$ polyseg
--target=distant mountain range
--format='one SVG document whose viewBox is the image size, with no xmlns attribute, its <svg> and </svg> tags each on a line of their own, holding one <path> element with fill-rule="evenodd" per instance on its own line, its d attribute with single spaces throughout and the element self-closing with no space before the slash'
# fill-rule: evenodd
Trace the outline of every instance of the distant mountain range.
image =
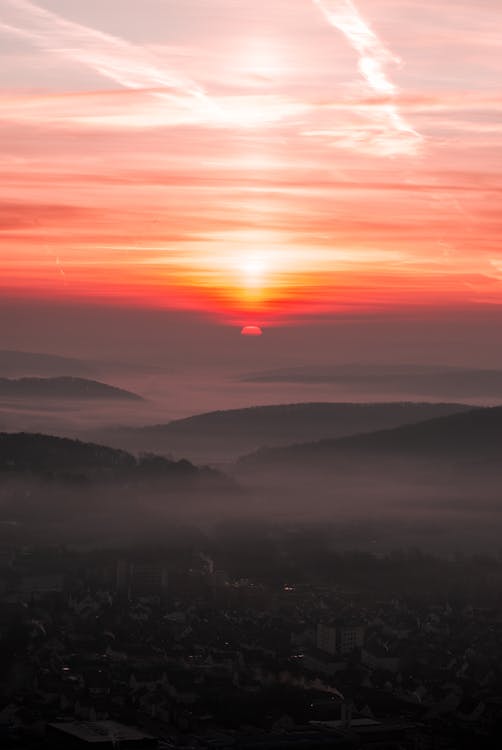
<svg viewBox="0 0 502 750">
<path fill-rule="evenodd" d="M 274 370 L 248 374 L 241 378 L 244 382 L 263 383 L 331 384 L 352 393 L 392 394 L 404 396 L 465 399 L 473 398 L 502 399 L 502 370 L 458 367 L 442 365 L 391 365 L 348 364 L 336 366 L 309 366 Z"/>
<path fill-rule="evenodd" d="M 282 471 L 286 468 L 296 472 L 321 468 L 336 471 L 357 466 L 361 472 L 369 464 L 373 467 L 392 461 L 418 461 L 422 465 L 454 461 L 461 469 L 468 467 L 488 465 L 500 468 L 502 451 L 502 407 L 469 410 L 416 423 L 343 438 L 291 445 L 287 447 L 262 449 L 241 459 L 240 465 L 256 469 L 264 468 Z"/>
<path fill-rule="evenodd" d="M 160 453 L 187 456 L 193 460 L 207 462 L 222 460 L 235 460 L 238 456 L 264 446 L 275 446 L 338 437 L 393 427 L 407 423 L 421 421 L 471 409 L 468 405 L 450 403 L 395 403 L 305 403 L 265 406 L 210 412 L 158 425 L 110 431 L 101 435 L 101 439 L 109 443 L 132 450 L 152 450 Z"/>
<path fill-rule="evenodd" d="M 199 467 L 187 460 L 177 461 L 151 454 L 136 457 L 124 450 L 93 443 L 28 433 L 0 433 L 0 539 L 69 539 L 94 544 L 98 535 L 109 542 L 119 538 L 160 538 L 179 516 L 212 525 L 226 514 L 237 517 L 266 517 L 341 520 L 373 517 L 384 524 L 399 517 L 412 524 L 415 519 L 441 519 L 448 530 L 452 518 L 469 525 L 470 514 L 491 513 L 486 523 L 494 523 L 501 508 L 502 470 L 502 407 L 475 409 L 449 404 L 439 405 L 445 414 L 420 421 L 420 416 L 440 411 L 435 404 L 396 404 L 307 404 L 276 407 L 260 407 L 255 415 L 253 410 L 208 414 L 172 423 L 192 440 L 194 425 L 207 423 L 206 441 L 217 425 L 226 425 L 225 444 L 254 428 L 261 437 L 264 425 L 275 425 L 275 436 L 284 440 L 288 427 L 305 428 L 305 413 L 315 426 L 315 412 L 323 407 L 337 415 L 336 429 L 361 429 L 379 414 L 386 420 L 415 418 L 415 422 L 346 436 L 260 449 L 241 458 L 227 473 Z"/>
<path fill-rule="evenodd" d="M 139 395 L 101 382 L 78 377 L 62 376 L 63 377 L 41 378 L 28 377 L 17 379 L 0 378 L 0 399 L 19 398 L 82 399 L 115 399 L 139 401 L 143 400 Z"/>
<path fill-rule="evenodd" d="M 33 376 L 45 377 L 54 376 L 89 376 L 94 374 L 94 368 L 88 363 L 78 359 L 49 354 L 6 350 L 0 350 L 0 377 L 10 377 Z"/>
</svg>

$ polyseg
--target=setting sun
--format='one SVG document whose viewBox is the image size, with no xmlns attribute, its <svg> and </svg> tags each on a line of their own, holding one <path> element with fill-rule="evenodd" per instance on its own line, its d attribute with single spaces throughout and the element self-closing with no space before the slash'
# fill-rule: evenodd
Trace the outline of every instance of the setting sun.
<svg viewBox="0 0 502 750">
<path fill-rule="evenodd" d="M 241 333 L 244 336 L 257 337 L 262 335 L 262 329 L 258 326 L 253 325 L 249 325 L 242 328 Z"/>
</svg>

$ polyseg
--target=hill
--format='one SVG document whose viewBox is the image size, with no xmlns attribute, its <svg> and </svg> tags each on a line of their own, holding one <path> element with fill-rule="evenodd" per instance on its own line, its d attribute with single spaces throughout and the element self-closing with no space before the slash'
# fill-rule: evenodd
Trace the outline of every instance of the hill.
<svg viewBox="0 0 502 750">
<path fill-rule="evenodd" d="M 452 398 L 466 400 L 477 398 L 488 399 L 502 399 L 502 370 L 479 368 L 471 368 L 441 365 L 387 365 L 347 364 L 336 366 L 310 366 L 274 370 L 249 374 L 241 379 L 246 382 L 270 383 L 332 384 L 337 390 L 346 393 L 385 395 L 391 394 L 415 399 L 422 398 Z"/>
<path fill-rule="evenodd" d="M 186 456 L 194 460 L 206 462 L 222 460 L 234 460 L 244 453 L 253 451 L 262 446 L 276 446 L 337 437 L 388 428 L 467 410 L 472 407 L 460 404 L 398 403 L 302 403 L 265 406 L 209 412 L 162 424 L 133 429 L 125 429 L 103 435 L 106 442 L 133 450 L 153 450 L 157 452 Z"/>
<path fill-rule="evenodd" d="M 193 518 L 200 519 L 212 513 L 217 503 L 233 505 L 233 496 L 238 490 L 234 482 L 219 472 L 205 468 L 200 468 L 185 460 L 173 461 L 154 455 L 148 455 L 137 458 L 123 451 L 91 443 L 39 434 L 23 433 L 0 433 L 0 544 L 96 544 L 147 543 L 154 538 L 160 542 L 180 519 Z"/>
<path fill-rule="evenodd" d="M 224 477 L 211 469 L 200 469 L 186 460 L 172 461 L 163 457 L 148 454 L 137 458 L 124 451 L 101 445 L 41 434 L 25 433 L 0 433 L 0 473 L 4 479 L 8 476 L 37 476 L 55 479 L 75 478 L 92 480 L 121 481 L 142 481 L 185 478 L 209 477 Z"/>
<path fill-rule="evenodd" d="M 413 424 L 409 424 L 394 428 L 332 440 L 325 440 L 279 448 L 263 449 L 241 459 L 240 465 L 281 469 L 288 466 L 300 471 L 310 467 L 339 469 L 353 464 L 361 467 L 361 461 L 379 464 L 384 460 L 416 461 L 434 464 L 454 461 L 464 466 L 484 464 L 498 465 L 502 449 L 502 406 L 465 411 Z"/>
<path fill-rule="evenodd" d="M 61 376 L 62 377 L 41 378 L 27 377 L 18 379 L 0 378 L 0 399 L 19 398 L 29 398 L 72 399 L 114 399 L 139 401 L 144 400 L 137 394 L 100 382 L 79 377 Z"/>
<path fill-rule="evenodd" d="M 43 377 L 58 376 L 88 376 L 93 374 L 94 369 L 90 364 L 78 359 L 49 354 L 7 350 L 0 350 L 0 377 L 10 377 L 33 376 Z"/>
</svg>

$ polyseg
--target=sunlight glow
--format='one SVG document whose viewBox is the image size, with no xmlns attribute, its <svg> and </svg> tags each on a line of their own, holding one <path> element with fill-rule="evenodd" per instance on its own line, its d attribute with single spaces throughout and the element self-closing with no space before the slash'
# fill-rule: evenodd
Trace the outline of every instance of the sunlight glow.
<svg viewBox="0 0 502 750">
<path fill-rule="evenodd" d="M 106 4 L 25 0 L 0 0 L 4 65 L 0 69 L 1 191 L 0 202 L 0 271 L 3 293 L 30 297 L 88 299 L 203 311 L 242 327 L 257 320 L 267 326 L 311 316 L 422 305 L 501 303 L 502 265 L 500 258 L 500 193 L 501 103 L 496 94 L 502 72 L 496 2 L 464 4 L 461 25 L 441 2 L 420 10 L 412 0 L 399 0 L 390 17 L 388 3 L 357 0 L 311 0 L 258 3 L 248 0 L 220 0 L 214 5 L 203 0 L 156 2 L 162 21 L 137 0 L 108 0 Z M 439 34 L 446 19 L 456 28 L 449 42 Z"/>
<path fill-rule="evenodd" d="M 261 255 L 257 255 L 246 259 L 242 262 L 241 268 L 245 275 L 247 283 L 258 284 L 264 277 L 268 269 L 267 263 L 264 256 Z"/>
</svg>

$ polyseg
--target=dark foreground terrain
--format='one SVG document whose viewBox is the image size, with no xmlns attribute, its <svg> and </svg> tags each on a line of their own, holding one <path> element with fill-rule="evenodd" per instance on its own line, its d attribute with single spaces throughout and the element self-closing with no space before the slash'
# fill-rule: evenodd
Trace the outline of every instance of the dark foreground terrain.
<svg viewBox="0 0 502 750">
<path fill-rule="evenodd" d="M 502 725 L 502 644 L 502 560 L 493 556 L 441 558 L 402 548 L 384 555 L 338 550 L 336 530 L 326 526 L 226 524 L 206 532 L 187 526 L 173 526 L 161 544 L 86 550 L 58 546 L 3 549 L 0 571 L 0 735 L 3 748 L 105 747 L 278 748 L 448 748 L 496 748 Z"/>
<path fill-rule="evenodd" d="M 7 750 L 70 748 L 273 748 L 364 748 L 402 750 L 498 748 L 502 727 L 502 620 L 501 409 L 448 408 L 440 415 L 374 430 L 254 451 L 222 471 L 155 454 L 137 454 L 99 444 L 29 433 L 0 433 L 0 744 Z M 287 435 L 287 424 L 275 424 L 275 435 Z M 222 441 L 231 436 L 222 425 Z"/>
</svg>

